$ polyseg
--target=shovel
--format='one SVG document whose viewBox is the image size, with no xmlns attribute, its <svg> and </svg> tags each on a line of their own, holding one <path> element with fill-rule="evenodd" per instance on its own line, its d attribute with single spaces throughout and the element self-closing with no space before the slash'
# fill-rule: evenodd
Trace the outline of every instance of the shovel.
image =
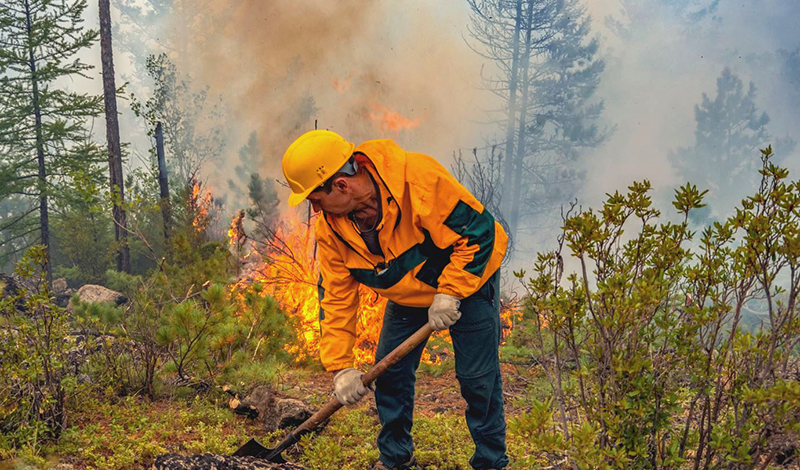
<svg viewBox="0 0 800 470">
<path fill-rule="evenodd" d="M 316 428 L 343 406 L 338 400 L 334 397 L 319 410 L 289 434 L 273 449 L 267 448 L 253 437 L 232 455 L 237 456 L 251 456 L 267 460 L 274 463 L 282 464 L 287 462 L 280 453 L 299 441 L 302 435 Z M 380 361 L 375 366 L 362 376 L 362 382 L 367 388 L 387 369 L 396 363 L 429 337 L 434 329 L 427 323 Z"/>
</svg>

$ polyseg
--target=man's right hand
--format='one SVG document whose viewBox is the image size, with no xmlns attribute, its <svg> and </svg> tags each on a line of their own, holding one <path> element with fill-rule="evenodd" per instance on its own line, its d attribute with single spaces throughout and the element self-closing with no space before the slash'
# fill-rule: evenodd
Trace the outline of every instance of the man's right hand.
<svg viewBox="0 0 800 470">
<path fill-rule="evenodd" d="M 428 311 L 429 324 L 435 330 L 443 330 L 448 328 L 454 324 L 462 316 L 459 310 L 460 304 L 460 299 L 453 296 L 441 293 L 434 294 L 433 301 Z"/>
<path fill-rule="evenodd" d="M 341 370 L 335 374 L 334 379 L 335 396 L 342 405 L 353 405 L 366 396 L 370 389 L 364 386 L 361 378 L 363 373 L 352 367 Z"/>
</svg>

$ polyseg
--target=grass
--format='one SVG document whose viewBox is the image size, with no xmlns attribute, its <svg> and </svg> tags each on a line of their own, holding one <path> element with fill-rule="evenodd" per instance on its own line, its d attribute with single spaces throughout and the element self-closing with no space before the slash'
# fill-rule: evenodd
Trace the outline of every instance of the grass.
<svg viewBox="0 0 800 470">
<path fill-rule="evenodd" d="M 208 452 L 229 455 L 252 435 L 265 439 L 273 437 L 257 430 L 257 425 L 233 414 L 220 399 L 214 400 L 208 397 L 185 400 L 179 399 L 151 402 L 141 397 L 129 397 L 121 399 L 112 399 L 94 396 L 83 400 L 73 413 L 71 426 L 65 430 L 60 439 L 45 450 L 44 454 L 73 464 L 78 468 L 109 469 L 148 468 L 156 456 L 169 452 L 188 454 Z"/>
<path fill-rule="evenodd" d="M 260 429 L 258 423 L 233 414 L 224 403 L 206 397 L 189 400 L 174 399 L 152 402 L 140 397 L 113 399 L 96 396 L 84 400 L 72 415 L 70 426 L 57 441 L 38 451 L 19 449 L 15 460 L 7 462 L 3 469 L 28 470 L 51 468 L 60 461 L 71 464 L 76 468 L 107 470 L 149 468 L 156 456 L 169 452 L 184 454 L 211 453 L 230 454 L 252 436 L 271 447 L 277 444 L 282 436 L 281 432 L 267 433 Z M 365 404 L 356 408 L 344 408 L 331 418 L 329 425 L 319 434 L 307 435 L 283 456 L 309 469 L 354 470 L 368 468 L 379 456 L 375 443 L 380 426 L 373 410 Z M 468 461 L 473 451 L 473 444 L 462 414 L 450 413 L 416 417 L 413 433 L 418 461 L 429 470 L 470 470 Z M 537 454 L 524 439 L 508 434 L 509 455 L 519 456 L 519 462 L 531 462 L 528 456 Z M 527 464 L 511 468 L 531 468 Z"/>
<path fill-rule="evenodd" d="M 70 403 L 69 423 L 59 440 L 42 448 L 4 449 L 6 457 L 15 457 L 0 465 L 0 469 L 28 470 L 51 468 L 60 462 L 72 464 L 76 469 L 148 469 L 156 456 L 166 453 L 192 454 L 205 453 L 230 454 L 252 436 L 270 447 L 276 446 L 285 432 L 266 433 L 258 422 L 233 414 L 227 406 L 229 397 L 223 393 L 198 396 L 178 394 L 152 402 L 142 397 L 119 398 L 109 391 L 85 396 Z M 327 427 L 319 433 L 305 436 L 300 442 L 284 453 L 285 457 L 309 469 L 357 470 L 367 468 L 378 459 L 376 440 L 380 427 L 372 400 L 366 401 L 359 406 L 343 408 L 332 417 Z M 435 407 L 416 414 L 413 433 L 418 461 L 429 470 L 470 470 L 468 462 L 475 448 L 463 417 L 463 405 L 456 406 L 452 403 L 442 403 L 441 412 Z M 546 465 L 546 460 L 528 439 L 509 430 L 507 441 L 512 463 L 509 469 L 523 469 Z M 303 393 L 302 399 L 317 409 L 331 397 L 326 393 L 286 389 L 285 392 Z M 547 392 L 543 378 L 536 376 L 536 386 L 530 386 L 522 396 L 536 397 Z M 450 366 L 445 362 L 426 371 L 436 377 Z M 509 402 L 512 407 L 525 407 L 527 400 L 520 396 L 519 403 Z M 447 381 L 446 377 L 440 377 L 437 381 Z"/>
<path fill-rule="evenodd" d="M 368 406 L 362 405 L 356 408 L 344 408 L 331 418 L 329 425 L 320 434 L 304 436 L 295 452 L 288 454 L 291 460 L 309 469 L 325 469 L 358 470 L 367 468 L 378 459 L 379 454 L 375 443 L 380 427 L 377 416 Z M 420 464 L 427 470 L 472 470 L 468 462 L 475 448 L 466 425 L 463 414 L 455 412 L 428 416 L 416 415 L 412 433 L 415 444 L 415 454 Z M 507 437 L 508 451 L 513 460 L 508 469 L 527 469 L 534 465 L 547 462 L 525 437 L 509 432 Z M 269 446 L 275 445 L 280 440 L 276 438 Z"/>
<path fill-rule="evenodd" d="M 375 441 L 380 427 L 376 416 L 371 415 L 367 407 L 363 406 L 355 409 L 344 409 L 332 418 L 330 424 L 318 436 L 305 436 L 299 446 L 301 452 L 291 457 L 294 461 L 310 469 L 333 468 L 345 470 L 353 470 L 367 468 L 378 459 L 379 453 L 375 445 Z M 419 463 L 430 470 L 471 469 L 468 462 L 473 450 L 473 444 L 462 415 L 437 414 L 431 417 L 417 416 L 412 433 L 416 448 L 416 455 Z"/>
</svg>

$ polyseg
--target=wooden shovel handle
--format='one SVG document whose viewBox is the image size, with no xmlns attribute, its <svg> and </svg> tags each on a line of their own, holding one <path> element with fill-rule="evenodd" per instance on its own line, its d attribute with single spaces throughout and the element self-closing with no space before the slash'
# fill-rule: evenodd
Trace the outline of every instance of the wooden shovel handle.
<svg viewBox="0 0 800 470">
<path fill-rule="evenodd" d="M 427 322 L 426 324 L 403 342 L 380 361 L 366 373 L 362 377 L 362 383 L 368 387 L 383 373 L 390 367 L 396 363 L 429 337 L 434 330 Z M 330 400 L 320 409 L 288 435 L 272 452 L 276 455 L 298 441 L 305 432 L 315 429 L 324 421 L 332 415 L 343 406 L 335 397 Z"/>
<path fill-rule="evenodd" d="M 427 323 L 403 342 L 381 360 L 366 373 L 362 377 L 363 384 L 368 387 L 381 375 L 390 367 L 395 364 L 423 342 L 434 332 L 433 328 Z"/>
</svg>

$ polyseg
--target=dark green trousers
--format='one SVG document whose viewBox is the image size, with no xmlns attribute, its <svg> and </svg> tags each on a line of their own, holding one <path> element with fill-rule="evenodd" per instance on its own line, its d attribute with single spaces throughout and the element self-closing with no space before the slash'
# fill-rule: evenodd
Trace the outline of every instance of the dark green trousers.
<svg viewBox="0 0 800 470">
<path fill-rule="evenodd" d="M 475 452 L 469 462 L 474 469 L 503 468 L 508 464 L 505 442 L 506 425 L 503 406 L 502 384 L 498 352 L 501 330 L 499 314 L 499 272 L 493 275 L 475 294 L 461 301 L 462 316 L 450 329 L 455 353 L 456 375 L 460 385 L 462 395 L 467 402 L 466 421 L 475 445 Z M 376 404 L 382 428 L 377 441 L 380 452 L 380 460 L 389 467 L 396 467 L 409 460 L 415 451 L 411 435 L 413 416 L 415 376 L 424 347 L 423 343 L 376 380 Z M 388 301 L 376 355 L 376 363 L 427 322 L 427 308 L 405 307 Z"/>
</svg>

